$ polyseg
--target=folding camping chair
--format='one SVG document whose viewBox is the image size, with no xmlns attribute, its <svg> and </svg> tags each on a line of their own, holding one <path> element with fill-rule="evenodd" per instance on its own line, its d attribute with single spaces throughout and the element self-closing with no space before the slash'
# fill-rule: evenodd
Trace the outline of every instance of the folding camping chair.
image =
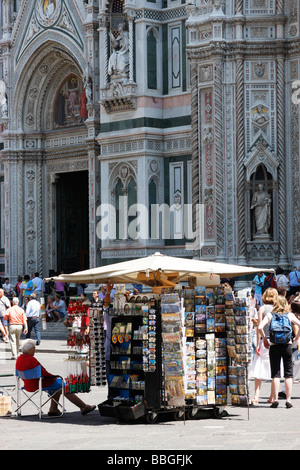
<svg viewBox="0 0 300 470">
<path fill-rule="evenodd" d="M 12 402 L 17 403 L 15 398 L 16 386 L 15 379 L 13 382 L 15 383 L 10 383 L 11 381 L 7 378 L 14 377 L 14 374 L 0 374 L 0 417 L 6 417 L 12 415 Z"/>
<path fill-rule="evenodd" d="M 10 377 L 14 377 L 14 374 L 0 374 L 0 393 L 10 396 L 13 402 L 16 403 L 16 401 L 13 394 L 15 393 L 16 389 L 16 383 L 12 384 L 8 383 L 3 383 L 7 381 L 6 380 L 2 380 Z"/>
<path fill-rule="evenodd" d="M 21 416 L 21 409 L 27 404 L 31 403 L 38 411 L 39 419 L 46 418 L 58 417 L 62 417 L 65 411 L 64 402 L 65 397 L 64 390 L 64 384 L 63 379 L 60 375 L 51 376 L 62 380 L 62 387 L 54 391 L 42 390 L 42 383 L 41 366 L 36 367 L 25 371 L 20 371 L 16 370 L 17 386 L 17 407 L 16 412 L 18 416 Z M 53 398 L 61 409 L 61 416 L 49 416 L 43 412 L 43 407 Z M 28 380 L 39 379 L 39 388 L 34 392 L 30 392 L 26 391 L 24 387 L 22 387 L 21 382 L 22 379 Z M 54 398 L 55 394 L 61 390 L 62 396 L 62 402 L 61 404 Z M 48 394 L 48 398 L 44 401 L 43 392 Z M 22 394 L 26 397 L 25 402 L 24 400 L 22 404 Z M 39 399 L 35 401 L 33 400 L 35 396 Z"/>
</svg>

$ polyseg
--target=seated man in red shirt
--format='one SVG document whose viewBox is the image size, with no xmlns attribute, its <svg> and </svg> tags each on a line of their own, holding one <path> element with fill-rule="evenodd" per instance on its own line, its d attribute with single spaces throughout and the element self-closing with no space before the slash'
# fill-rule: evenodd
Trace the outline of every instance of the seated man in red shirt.
<svg viewBox="0 0 300 470">
<path fill-rule="evenodd" d="M 17 358 L 16 365 L 16 370 L 20 372 L 28 371 L 39 366 L 41 367 L 42 383 L 42 389 L 52 393 L 58 389 L 57 393 L 51 401 L 48 416 L 58 416 L 61 414 L 58 408 L 58 401 L 61 393 L 59 390 L 62 386 L 62 382 L 61 379 L 54 376 L 45 369 L 34 356 L 35 352 L 35 341 L 28 339 L 22 343 L 22 354 Z M 94 410 L 97 407 L 85 404 L 75 393 L 69 393 L 64 396 L 80 409 L 82 416 Z M 23 379 L 25 391 L 33 392 L 39 389 L 39 379 Z"/>
</svg>

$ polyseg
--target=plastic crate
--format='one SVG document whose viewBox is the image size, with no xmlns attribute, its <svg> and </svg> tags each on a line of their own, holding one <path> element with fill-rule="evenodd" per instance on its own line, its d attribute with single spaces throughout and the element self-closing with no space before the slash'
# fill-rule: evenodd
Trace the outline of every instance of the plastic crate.
<svg viewBox="0 0 300 470">
<path fill-rule="evenodd" d="M 123 405 L 121 404 L 118 408 L 118 412 L 120 417 L 125 420 L 135 420 L 145 415 L 146 411 L 145 407 L 143 403 L 139 403 L 137 404 L 132 406 L 128 405 Z"/>
<path fill-rule="evenodd" d="M 110 417 L 119 417 L 118 408 L 119 410 L 120 404 L 120 403 L 112 401 L 113 400 L 106 400 L 98 405 L 98 408 L 101 416 Z"/>
</svg>

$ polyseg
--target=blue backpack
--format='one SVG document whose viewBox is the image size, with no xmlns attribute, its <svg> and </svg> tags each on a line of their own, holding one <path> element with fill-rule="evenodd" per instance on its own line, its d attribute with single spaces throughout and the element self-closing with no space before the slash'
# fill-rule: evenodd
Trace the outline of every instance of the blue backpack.
<svg viewBox="0 0 300 470">
<path fill-rule="evenodd" d="M 291 341 L 292 335 L 292 327 L 290 319 L 288 318 L 288 314 L 284 313 L 280 314 L 273 312 L 269 330 L 270 334 L 270 342 L 274 344 L 287 344 Z"/>
</svg>

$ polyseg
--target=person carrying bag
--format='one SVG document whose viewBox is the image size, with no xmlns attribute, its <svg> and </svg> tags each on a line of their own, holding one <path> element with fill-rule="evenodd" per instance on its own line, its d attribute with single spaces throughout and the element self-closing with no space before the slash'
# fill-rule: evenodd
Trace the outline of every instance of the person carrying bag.
<svg viewBox="0 0 300 470">
<path fill-rule="evenodd" d="M 284 296 L 278 296 L 273 306 L 273 311 L 266 315 L 258 327 L 259 333 L 263 338 L 264 346 L 270 349 L 269 355 L 270 361 L 272 383 L 272 387 L 274 395 L 274 400 L 270 407 L 277 408 L 279 404 L 278 397 L 281 376 L 280 369 L 281 360 L 283 360 L 286 397 L 286 407 L 291 409 L 292 405 L 291 400 L 293 377 L 292 342 L 292 324 L 300 326 L 300 322 L 294 314 L 290 312 L 288 302 Z M 265 335 L 264 328 L 270 322 L 269 335 L 270 333 L 269 341 Z M 300 327 L 294 340 L 298 342 L 298 350 L 300 350 Z"/>
</svg>

